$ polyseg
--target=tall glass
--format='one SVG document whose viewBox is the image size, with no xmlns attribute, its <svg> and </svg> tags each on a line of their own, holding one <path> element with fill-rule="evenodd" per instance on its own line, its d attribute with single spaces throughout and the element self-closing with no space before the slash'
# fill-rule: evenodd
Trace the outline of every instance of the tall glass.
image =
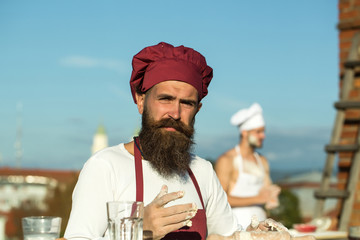
<svg viewBox="0 0 360 240">
<path fill-rule="evenodd" d="M 29 216 L 31 217 L 26 217 L 22 218 L 22 228 L 23 232 L 24 240 L 54 240 L 57 238 L 59 238 L 61 225 L 61 218 L 59 217 L 43 216 Z"/>
<path fill-rule="evenodd" d="M 143 217 L 144 207 L 143 202 L 129 201 L 113 201 L 111 202 L 107 202 L 108 228 L 109 230 L 110 240 L 142 240 L 143 236 Z"/>
</svg>

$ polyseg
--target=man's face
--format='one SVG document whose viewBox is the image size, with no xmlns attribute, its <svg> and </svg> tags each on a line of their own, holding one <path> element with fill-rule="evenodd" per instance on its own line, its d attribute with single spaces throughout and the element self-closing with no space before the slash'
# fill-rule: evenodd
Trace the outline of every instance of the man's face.
<svg viewBox="0 0 360 240">
<path fill-rule="evenodd" d="M 201 107 L 201 103 L 198 103 L 198 94 L 196 89 L 191 85 L 187 83 L 179 81 L 164 81 L 154 86 L 145 94 L 137 95 L 137 103 L 140 114 L 143 114 L 145 104 L 149 113 L 154 120 L 157 121 L 161 119 L 171 118 L 176 121 L 180 121 L 189 126 L 194 120 L 195 115 L 199 111 Z M 164 128 L 165 131 L 176 131 L 175 129 L 171 128 Z"/>
<path fill-rule="evenodd" d="M 265 127 L 261 127 L 259 128 L 258 128 L 247 131 L 247 139 L 250 146 L 254 148 L 260 148 L 263 146 L 263 142 L 265 138 Z"/>
<path fill-rule="evenodd" d="M 170 177 L 176 175 L 185 175 L 191 159 L 190 154 L 194 131 L 193 127 L 195 116 L 201 105 L 197 101 L 197 90 L 189 84 L 177 81 L 167 81 L 157 84 L 144 95 L 138 96 L 138 105 L 139 111 L 142 115 L 142 128 L 139 135 L 141 146 L 145 159 L 149 160 L 153 168 L 160 174 L 165 177 Z"/>
</svg>

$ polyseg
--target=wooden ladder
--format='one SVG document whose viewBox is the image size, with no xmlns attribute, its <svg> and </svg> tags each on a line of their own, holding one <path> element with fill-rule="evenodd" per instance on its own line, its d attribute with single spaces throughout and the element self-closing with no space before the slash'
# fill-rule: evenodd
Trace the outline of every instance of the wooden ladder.
<svg viewBox="0 0 360 240">
<path fill-rule="evenodd" d="M 347 231 L 353 206 L 357 181 L 358 183 L 360 168 L 360 127 L 358 130 L 357 138 L 354 144 L 346 145 L 340 143 L 341 134 L 345 120 L 345 114 L 346 110 L 356 109 L 360 109 L 360 101 L 349 101 L 349 93 L 353 86 L 355 75 L 355 67 L 360 66 L 360 62 L 358 57 L 358 53 L 360 41 L 360 33 L 358 32 L 354 34 L 354 35 L 347 61 L 344 64 L 344 76 L 340 96 L 340 101 L 336 102 L 334 105 L 337 110 L 335 122 L 333 127 L 331 139 L 329 144 L 324 147 L 327 154 L 326 162 L 323 171 L 321 184 L 319 189 L 313 194 L 317 200 L 314 214 L 314 218 L 323 216 L 325 201 L 328 198 L 335 198 L 343 201 L 340 213 L 339 228 L 340 231 Z M 338 152 L 353 152 L 349 174 L 345 191 L 344 190 L 335 189 L 330 187 L 330 179 L 332 175 L 335 157 Z"/>
</svg>

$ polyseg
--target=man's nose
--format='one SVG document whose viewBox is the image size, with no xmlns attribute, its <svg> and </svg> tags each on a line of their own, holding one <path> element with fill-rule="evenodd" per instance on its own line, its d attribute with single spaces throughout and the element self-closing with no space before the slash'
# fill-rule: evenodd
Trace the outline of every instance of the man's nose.
<svg viewBox="0 0 360 240">
<path fill-rule="evenodd" d="M 181 117 L 180 111 L 181 113 L 181 107 L 179 103 L 176 103 L 172 104 L 171 108 L 170 108 L 168 113 L 169 117 L 175 120 L 180 120 L 180 115 Z"/>
</svg>

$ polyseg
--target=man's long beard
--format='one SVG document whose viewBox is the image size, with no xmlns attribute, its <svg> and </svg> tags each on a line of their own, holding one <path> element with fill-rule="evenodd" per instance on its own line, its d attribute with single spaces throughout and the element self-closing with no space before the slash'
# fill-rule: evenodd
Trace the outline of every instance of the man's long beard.
<svg viewBox="0 0 360 240">
<path fill-rule="evenodd" d="M 139 134 L 140 143 L 143 155 L 144 158 L 149 161 L 152 167 L 161 175 L 167 179 L 176 175 L 184 177 L 191 161 L 191 156 L 190 152 L 194 143 L 193 138 L 194 133 L 193 122 L 189 127 L 180 121 L 176 121 L 170 118 L 154 121 L 145 109 L 142 115 L 142 127 Z M 170 127 L 175 129 L 178 131 L 168 131 L 163 128 Z"/>
</svg>

